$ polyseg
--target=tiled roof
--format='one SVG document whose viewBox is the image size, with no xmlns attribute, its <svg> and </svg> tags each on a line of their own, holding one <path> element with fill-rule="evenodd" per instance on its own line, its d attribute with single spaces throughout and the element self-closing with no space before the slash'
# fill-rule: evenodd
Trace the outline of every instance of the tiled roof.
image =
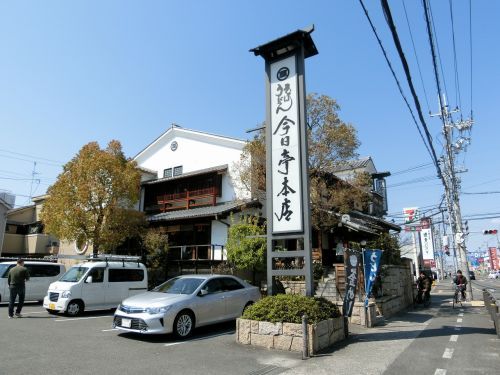
<svg viewBox="0 0 500 375">
<path fill-rule="evenodd" d="M 231 212 L 239 211 L 248 207 L 256 207 L 261 205 L 257 200 L 247 201 L 237 200 L 239 201 L 234 201 L 226 202 L 213 206 L 201 207 L 192 209 L 172 211 L 149 216 L 147 220 L 151 222 L 160 221 L 169 221 L 194 218 L 209 217 L 217 215 L 228 214 Z"/>
<path fill-rule="evenodd" d="M 333 172 L 339 172 L 349 170 L 353 170 L 366 167 L 371 159 L 371 157 L 367 157 L 359 159 L 353 160 L 352 160 L 340 163 L 339 165 L 335 167 Z"/>
<path fill-rule="evenodd" d="M 221 165 L 208 168 L 200 170 L 184 173 L 178 176 L 168 177 L 151 180 L 143 182 L 142 185 L 148 185 L 155 184 L 167 181 L 171 181 L 178 180 L 184 178 L 193 176 L 200 175 L 212 172 L 219 172 L 226 171 L 228 168 L 228 164 L 223 164 L 225 165 Z"/>
</svg>

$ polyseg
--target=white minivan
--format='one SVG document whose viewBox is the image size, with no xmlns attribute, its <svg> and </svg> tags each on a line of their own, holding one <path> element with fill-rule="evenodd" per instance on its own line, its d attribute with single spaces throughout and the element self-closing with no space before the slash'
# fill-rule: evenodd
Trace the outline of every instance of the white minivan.
<svg viewBox="0 0 500 375">
<path fill-rule="evenodd" d="M 59 279 L 59 278 L 65 271 L 65 266 L 61 264 L 51 262 L 35 261 L 31 261 L 25 260 L 23 265 L 27 268 L 31 278 L 26 282 L 25 295 L 25 301 L 42 301 L 47 293 L 48 288 L 51 283 Z M 9 302 L 10 294 L 8 284 L 8 271 L 16 265 L 16 261 L 0 262 L 0 302 Z"/>
<path fill-rule="evenodd" d="M 43 301 L 44 308 L 50 313 L 65 313 L 71 316 L 79 315 L 85 310 L 100 310 L 116 308 L 122 300 L 130 296 L 147 291 L 148 280 L 146 267 L 137 261 L 101 260 L 97 259 L 72 266 L 58 281 L 51 284 Z"/>
</svg>

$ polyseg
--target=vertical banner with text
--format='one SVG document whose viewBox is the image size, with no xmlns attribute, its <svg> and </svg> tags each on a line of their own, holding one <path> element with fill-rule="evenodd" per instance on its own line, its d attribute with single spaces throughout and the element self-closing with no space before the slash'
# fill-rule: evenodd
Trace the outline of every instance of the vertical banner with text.
<svg viewBox="0 0 500 375">
<path fill-rule="evenodd" d="M 296 56 L 294 55 L 270 64 L 271 114 L 271 161 L 272 165 L 271 178 L 272 191 L 273 233 L 298 232 L 303 232 L 303 210 L 302 203 L 301 164 L 299 118 L 298 83 L 296 64 Z"/>
<path fill-rule="evenodd" d="M 382 255 L 382 250 L 374 249 L 376 250 L 367 249 L 363 251 L 364 272 L 365 280 L 365 289 L 366 293 L 365 306 L 368 306 L 369 298 L 372 287 L 376 279 L 377 275 L 379 271 L 380 263 Z"/>
<path fill-rule="evenodd" d="M 358 275 L 359 257 L 359 253 L 355 251 L 349 249 L 345 251 L 345 267 L 346 277 L 345 292 L 343 304 L 343 317 L 351 317 L 355 300 L 357 283 L 358 283 Z"/>
</svg>

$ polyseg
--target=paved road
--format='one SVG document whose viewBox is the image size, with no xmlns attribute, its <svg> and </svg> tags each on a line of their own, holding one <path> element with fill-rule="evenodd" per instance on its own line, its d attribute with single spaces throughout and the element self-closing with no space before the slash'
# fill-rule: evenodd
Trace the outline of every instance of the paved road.
<svg viewBox="0 0 500 375">
<path fill-rule="evenodd" d="M 23 311 L 26 317 L 21 319 L 7 319 L 7 305 L 0 305 L 0 375 L 7 374 L 129 374 L 133 373 L 194 375 L 227 374 L 233 375 L 319 374 L 437 374 L 497 374 L 500 361 L 500 342 L 493 329 L 493 325 L 484 308 L 466 304 L 461 311 L 451 309 L 451 285 L 443 282 L 433 293 L 432 305 L 429 309 L 420 308 L 387 320 L 384 325 L 371 329 L 352 326 L 349 339 L 317 357 L 302 362 L 300 354 L 270 351 L 236 344 L 234 338 L 234 322 L 198 330 L 192 340 L 178 341 L 171 336 L 147 337 L 122 334 L 112 329 L 110 312 L 91 313 L 76 319 L 48 315 L 39 304 L 29 304 Z"/>
<path fill-rule="evenodd" d="M 287 374 L 367 374 L 401 375 L 420 374 L 451 375 L 456 374 L 500 374 L 500 340 L 496 335 L 490 317 L 479 303 L 468 303 L 457 309 L 452 308 L 451 300 L 453 291 L 450 283 L 441 283 L 434 289 L 431 307 L 427 309 L 421 308 L 409 311 L 386 321 L 385 325 L 369 329 L 357 328 L 351 325 L 352 334 L 349 340 L 320 357 L 301 363 L 296 367 L 285 372 Z M 480 299 L 483 295 L 478 291 L 475 297 Z"/>
</svg>

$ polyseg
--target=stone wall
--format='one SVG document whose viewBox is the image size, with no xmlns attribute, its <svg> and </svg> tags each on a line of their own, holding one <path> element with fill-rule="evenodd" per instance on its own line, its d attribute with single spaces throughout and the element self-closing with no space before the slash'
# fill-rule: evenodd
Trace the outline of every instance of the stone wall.
<svg viewBox="0 0 500 375">
<path fill-rule="evenodd" d="M 382 315 L 386 318 L 410 306 L 413 302 L 413 292 L 414 288 L 413 283 L 413 278 L 410 267 L 406 266 L 400 266 L 390 265 L 388 266 L 384 266 L 383 271 L 382 283 L 383 295 L 382 297 L 376 299 L 377 315 Z"/>
<path fill-rule="evenodd" d="M 237 319 L 236 326 L 236 341 L 241 344 L 262 347 L 269 349 L 300 352 L 303 350 L 303 335 L 302 324 L 286 323 L 277 323 L 263 322 L 244 319 Z M 341 316 L 340 318 L 329 319 L 318 323 L 308 325 L 309 349 L 309 354 L 314 354 L 334 344 L 334 343 L 345 339 L 344 321 Z"/>
</svg>

